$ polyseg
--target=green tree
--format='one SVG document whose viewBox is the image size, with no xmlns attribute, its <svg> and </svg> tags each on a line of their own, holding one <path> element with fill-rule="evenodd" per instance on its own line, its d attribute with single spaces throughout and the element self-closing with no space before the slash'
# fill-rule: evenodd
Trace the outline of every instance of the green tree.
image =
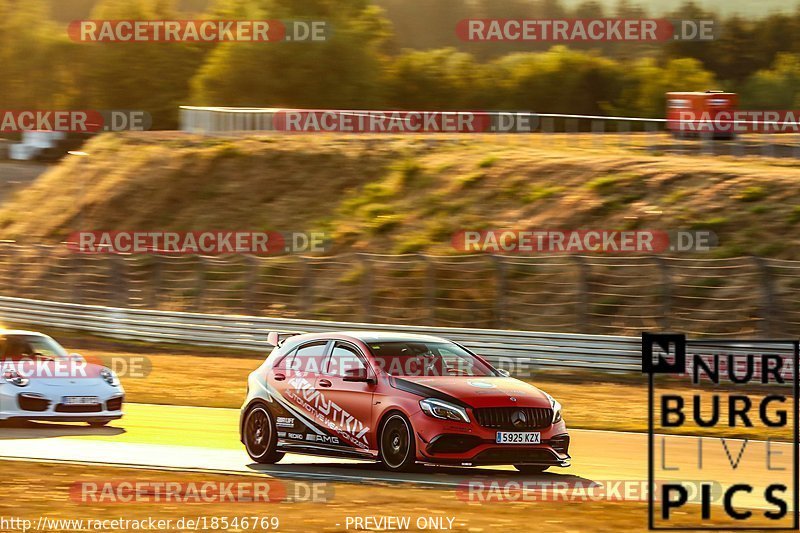
<svg viewBox="0 0 800 533">
<path fill-rule="evenodd" d="M 571 17 L 580 19 L 603 18 L 606 16 L 604 6 L 595 0 L 583 0 L 572 10 Z"/>
<path fill-rule="evenodd" d="M 198 67 L 208 46 L 195 43 L 121 42 L 78 42 L 77 64 L 81 67 L 84 103 L 98 109 L 135 109 L 147 111 L 152 114 L 154 128 L 168 128 L 177 126 L 178 106 L 187 103 L 189 94 L 189 80 Z M 170 2 L 162 0 L 100 0 L 91 14 L 91 19 L 174 19 L 179 17 Z"/>
<path fill-rule="evenodd" d="M 64 33 L 59 34 L 55 25 L 50 21 L 46 3 L 41 0 L 33 0 L 22 3 L 0 0 L 0 63 L 3 67 L 3 74 L 0 78 L 0 104 L 4 108 L 26 109 L 51 108 L 66 104 L 60 96 L 65 88 L 58 85 L 62 75 L 68 67 L 55 52 L 66 43 L 66 37 Z"/>
<path fill-rule="evenodd" d="M 744 20 L 737 16 L 733 16 L 724 22 L 724 29 L 716 40 L 708 45 L 712 47 L 713 51 L 706 60 L 706 66 L 716 74 L 718 78 L 738 83 L 745 79 L 756 70 L 765 66 L 759 57 L 757 51 L 753 45 L 754 41 L 754 31 L 752 23 Z"/>
<path fill-rule="evenodd" d="M 795 54 L 783 53 L 777 56 L 772 68 L 759 71 L 752 76 L 744 85 L 741 96 L 742 107 L 757 109 L 796 109 L 800 104 L 800 56 Z"/>
<path fill-rule="evenodd" d="M 556 113 L 591 114 L 601 113 L 609 106 L 615 103 L 622 89 L 623 66 L 614 61 L 591 53 L 574 51 L 562 46 L 556 46 L 546 52 L 509 54 L 491 63 L 489 75 L 497 87 L 499 108 Z"/>
<path fill-rule="evenodd" d="M 199 105 L 329 107 L 360 107 L 378 105 L 382 99 L 381 78 L 384 67 L 383 45 L 389 34 L 389 27 L 380 9 L 363 0 L 350 0 L 335 2 L 324 0 L 306 0 L 300 2 L 276 1 L 250 5 L 258 10 L 259 18 L 278 19 L 311 19 L 328 21 L 332 30 L 328 39 L 320 42 L 223 43 L 211 53 L 192 81 L 192 100 Z"/>
<path fill-rule="evenodd" d="M 462 0 L 375 0 L 374 4 L 383 9 L 394 30 L 390 40 L 393 52 L 398 53 L 404 49 L 435 49 L 447 47 L 457 47 L 463 51 L 469 51 L 469 43 L 462 42 L 457 36 L 455 30 L 457 23 L 461 20 L 476 16 L 477 7 L 473 3 Z"/>
<path fill-rule="evenodd" d="M 715 81 L 712 73 L 704 69 L 702 65 L 698 60 L 690 58 L 672 59 L 661 68 L 653 59 L 638 60 L 628 65 L 624 75 L 624 88 L 620 98 L 621 106 L 614 109 L 615 113 L 637 116 L 659 118 L 665 116 L 666 93 L 673 91 L 699 91 L 715 88 Z"/>
<path fill-rule="evenodd" d="M 486 88 L 485 67 L 477 63 L 470 54 L 459 52 L 452 47 L 438 50 L 422 51 L 406 51 L 392 62 L 387 75 L 387 102 L 390 107 L 413 109 L 473 109 L 486 104 Z"/>
</svg>

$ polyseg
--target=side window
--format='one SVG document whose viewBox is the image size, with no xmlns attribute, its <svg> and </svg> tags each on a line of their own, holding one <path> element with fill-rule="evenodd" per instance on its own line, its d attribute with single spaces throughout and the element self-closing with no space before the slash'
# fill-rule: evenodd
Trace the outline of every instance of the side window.
<svg viewBox="0 0 800 533">
<path fill-rule="evenodd" d="M 299 372 L 320 373 L 322 369 L 327 341 L 320 341 L 304 345 L 297 349 L 293 358 L 287 367 L 295 371 Z"/>
<path fill-rule="evenodd" d="M 294 349 L 283 355 L 278 356 L 275 363 L 273 364 L 273 368 L 284 369 L 289 368 L 289 364 L 293 359 L 296 353 L 296 349 Z"/>
<path fill-rule="evenodd" d="M 4 353 L 7 358 L 13 360 L 22 360 L 23 358 L 32 357 L 34 353 L 33 349 L 30 345 L 24 338 L 17 336 L 10 336 L 5 341 L 5 349 Z"/>
<path fill-rule="evenodd" d="M 358 369 L 362 369 L 366 370 L 366 366 L 362 359 L 359 357 L 356 349 L 346 344 L 337 343 L 334 348 L 328 363 L 325 373 L 330 375 L 339 376 L 344 376 L 346 370 Z"/>
</svg>

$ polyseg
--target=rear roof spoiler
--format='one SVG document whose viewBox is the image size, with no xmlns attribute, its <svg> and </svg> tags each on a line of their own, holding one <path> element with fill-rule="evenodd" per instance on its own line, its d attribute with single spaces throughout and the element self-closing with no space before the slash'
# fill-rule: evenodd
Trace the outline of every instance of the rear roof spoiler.
<svg viewBox="0 0 800 533">
<path fill-rule="evenodd" d="M 289 337 L 302 334 L 302 332 L 283 332 L 272 331 L 268 332 L 267 341 L 271 346 L 280 347 Z"/>
</svg>

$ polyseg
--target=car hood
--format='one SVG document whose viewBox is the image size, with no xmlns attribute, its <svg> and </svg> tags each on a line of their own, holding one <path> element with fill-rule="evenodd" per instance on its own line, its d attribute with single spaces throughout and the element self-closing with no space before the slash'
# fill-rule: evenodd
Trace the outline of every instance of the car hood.
<svg viewBox="0 0 800 533">
<path fill-rule="evenodd" d="M 425 397 L 437 397 L 441 399 L 450 401 L 454 399 L 470 407 L 535 407 L 548 408 L 552 407 L 550 400 L 544 392 L 531 384 L 509 377 L 469 377 L 426 376 L 422 377 L 392 377 L 394 387 Z"/>
</svg>

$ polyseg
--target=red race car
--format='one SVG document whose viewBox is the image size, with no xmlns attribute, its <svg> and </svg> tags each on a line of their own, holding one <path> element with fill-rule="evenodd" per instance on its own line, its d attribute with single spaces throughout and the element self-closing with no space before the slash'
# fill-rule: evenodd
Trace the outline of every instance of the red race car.
<svg viewBox="0 0 800 533">
<path fill-rule="evenodd" d="M 391 471 L 407 471 L 419 463 L 466 466 L 511 464 L 524 473 L 539 473 L 551 466 L 570 466 L 569 439 L 559 402 L 532 385 L 513 378 L 457 343 L 433 336 L 361 331 L 353 332 L 289 335 L 269 333 L 269 341 L 276 347 L 261 366 L 249 376 L 247 397 L 242 409 L 240 428 L 241 439 L 250 457 L 258 463 L 276 463 L 287 453 L 378 460 Z"/>
</svg>

